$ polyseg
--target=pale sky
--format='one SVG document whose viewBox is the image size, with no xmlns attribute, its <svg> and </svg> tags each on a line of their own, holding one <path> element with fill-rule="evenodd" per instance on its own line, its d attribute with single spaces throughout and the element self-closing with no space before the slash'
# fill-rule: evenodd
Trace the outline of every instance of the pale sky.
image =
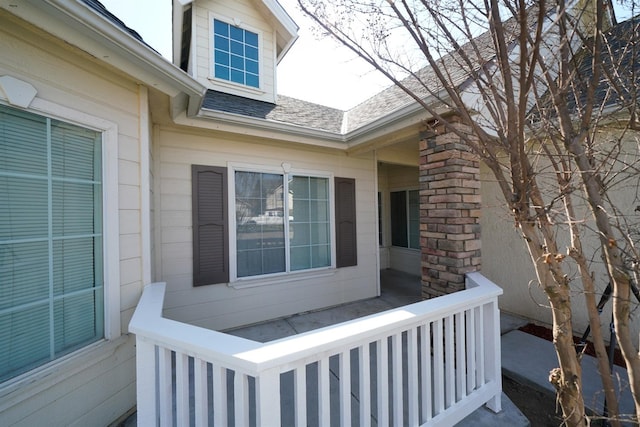
<svg viewBox="0 0 640 427">
<path fill-rule="evenodd" d="M 278 66 L 278 93 L 327 106 L 343 109 L 351 108 L 392 84 L 387 79 L 375 71 L 345 48 L 339 46 L 331 40 L 317 40 L 310 30 L 311 23 L 295 8 L 296 0 L 279 0 L 280 3 L 299 26 L 298 39 Z M 139 33 L 147 43 L 171 61 L 171 0 L 101 0 L 105 7 L 123 21 L 126 25 Z"/>
</svg>

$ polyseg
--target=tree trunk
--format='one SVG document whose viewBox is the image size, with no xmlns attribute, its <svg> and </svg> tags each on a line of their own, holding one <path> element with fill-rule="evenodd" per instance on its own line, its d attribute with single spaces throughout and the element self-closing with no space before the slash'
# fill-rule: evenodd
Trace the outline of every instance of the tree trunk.
<svg viewBox="0 0 640 427">
<path fill-rule="evenodd" d="M 556 389 L 559 402 L 562 410 L 564 422 L 569 426 L 587 426 L 587 421 L 582 393 L 581 366 L 574 346 L 573 337 L 571 301 L 570 287 L 563 281 L 564 275 L 557 262 L 553 257 L 548 257 L 544 250 L 546 246 L 539 237 L 538 230 L 533 224 L 526 222 L 521 222 L 520 227 L 526 240 L 530 255 L 533 261 L 539 282 L 551 305 L 553 324 L 553 343 L 558 357 L 559 367 L 550 372 L 549 380 Z"/>
</svg>

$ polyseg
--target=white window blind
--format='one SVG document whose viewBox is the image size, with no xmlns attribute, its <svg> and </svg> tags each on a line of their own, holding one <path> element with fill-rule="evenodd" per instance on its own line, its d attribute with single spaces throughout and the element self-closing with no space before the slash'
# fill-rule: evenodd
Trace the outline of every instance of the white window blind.
<svg viewBox="0 0 640 427">
<path fill-rule="evenodd" d="M 0 344 L 0 383 L 100 339 L 104 336 L 102 201 L 102 174 L 101 133 L 5 106 L 0 106 Z"/>
</svg>

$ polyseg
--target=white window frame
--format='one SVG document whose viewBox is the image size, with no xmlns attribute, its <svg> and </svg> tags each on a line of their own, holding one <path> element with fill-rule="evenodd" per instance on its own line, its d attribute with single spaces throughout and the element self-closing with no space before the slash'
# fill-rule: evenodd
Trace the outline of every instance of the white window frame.
<svg viewBox="0 0 640 427">
<path fill-rule="evenodd" d="M 264 39 L 262 31 L 243 22 L 238 18 L 232 18 L 209 11 L 209 31 L 208 35 L 209 51 L 209 56 L 208 60 L 209 66 L 209 79 L 223 86 L 250 91 L 261 94 L 264 93 L 265 76 L 264 75 Z M 215 77 L 215 63 L 214 20 L 218 20 L 225 23 L 257 34 L 258 38 L 258 70 L 259 86 L 255 87 Z"/>
<path fill-rule="evenodd" d="M 283 276 L 295 280 L 302 276 L 312 276 L 321 275 L 335 269 L 336 257 L 335 226 L 335 201 L 334 176 L 331 172 L 302 169 L 291 169 L 287 163 L 280 166 L 270 166 L 242 163 L 228 163 L 228 203 L 229 233 L 228 237 L 229 245 L 229 279 L 230 285 L 243 283 L 249 286 L 256 286 L 283 282 Z M 287 182 L 286 176 L 290 175 L 321 178 L 328 179 L 329 226 L 330 250 L 330 266 L 302 270 L 290 271 L 290 253 L 288 237 L 289 233 L 289 224 L 288 220 L 289 204 L 288 197 L 284 197 L 284 217 L 288 219 L 284 222 L 285 243 L 285 266 L 287 271 L 254 276 L 237 277 L 237 252 L 236 217 L 235 172 L 271 173 L 285 176 L 283 182 Z M 288 189 L 285 184 L 285 195 Z"/>
<path fill-rule="evenodd" d="M 118 127 L 115 123 L 35 96 L 28 108 L 21 108 L 11 104 L 0 93 L 0 103 L 7 106 L 92 130 L 101 133 L 102 139 L 102 178 L 103 216 L 104 298 L 104 338 L 97 343 L 106 340 L 113 340 L 121 336 L 120 303 L 119 235 L 118 169 Z M 96 344 L 94 342 L 69 354 L 51 361 L 44 365 L 15 378 L 9 382 L 66 359 Z"/>
</svg>

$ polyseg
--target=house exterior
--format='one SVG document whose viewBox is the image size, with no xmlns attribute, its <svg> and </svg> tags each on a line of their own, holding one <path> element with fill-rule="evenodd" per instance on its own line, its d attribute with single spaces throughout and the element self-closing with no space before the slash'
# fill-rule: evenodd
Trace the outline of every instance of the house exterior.
<svg viewBox="0 0 640 427">
<path fill-rule="evenodd" d="M 448 192 L 427 195 L 447 207 L 420 211 L 420 182 L 452 154 L 450 137 L 426 134 L 424 111 L 393 86 L 347 112 L 277 95 L 276 66 L 297 38 L 297 26 L 275 0 L 173 0 L 174 60 L 171 65 L 96 0 L 55 0 L 14 2 L 0 0 L 0 315 L 0 425 L 108 425 L 135 407 L 135 347 L 127 326 L 146 283 L 166 281 L 165 317 L 218 331 L 302 312 L 378 296 L 380 269 L 391 268 L 419 275 L 430 265 L 438 266 L 431 275 L 431 296 L 448 292 L 449 283 L 462 283 L 465 273 L 481 268 L 492 280 L 505 287 L 504 307 L 509 311 L 544 318 L 531 303 L 522 304 L 521 282 L 533 277 L 526 257 L 497 214 L 480 215 L 481 209 L 498 212 L 497 189 L 483 183 L 488 172 L 470 156 L 458 183 L 439 182 Z M 420 229 L 430 218 L 452 226 L 440 239 L 445 250 L 434 259 L 422 259 Z M 507 269 L 502 261 L 506 243 L 513 261 Z M 451 209 L 461 214 L 452 221 Z"/>
</svg>

